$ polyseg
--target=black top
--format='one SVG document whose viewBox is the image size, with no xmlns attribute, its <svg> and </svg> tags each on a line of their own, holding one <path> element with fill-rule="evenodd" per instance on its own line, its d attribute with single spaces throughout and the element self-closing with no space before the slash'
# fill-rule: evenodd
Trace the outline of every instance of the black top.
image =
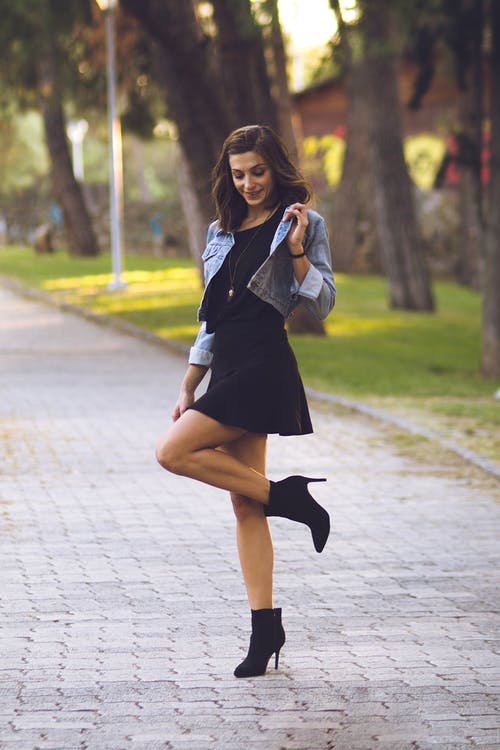
<svg viewBox="0 0 500 750">
<path fill-rule="evenodd" d="M 223 320 L 244 321 L 266 318 L 269 316 L 282 318 L 281 314 L 269 304 L 260 299 L 247 288 L 248 282 L 269 255 L 270 247 L 283 213 L 281 205 L 268 220 L 257 227 L 235 232 L 235 242 L 225 259 L 220 269 L 210 281 L 206 291 L 207 314 L 206 319 L 206 331 L 211 334 Z M 234 295 L 228 300 L 228 295 L 232 285 L 234 289 Z"/>
</svg>

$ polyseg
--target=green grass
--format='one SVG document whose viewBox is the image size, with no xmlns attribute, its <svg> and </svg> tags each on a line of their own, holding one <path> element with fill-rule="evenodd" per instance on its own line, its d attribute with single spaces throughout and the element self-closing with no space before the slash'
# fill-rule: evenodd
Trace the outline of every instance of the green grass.
<svg viewBox="0 0 500 750">
<path fill-rule="evenodd" d="M 477 293 L 449 282 L 437 282 L 434 287 L 438 310 L 435 314 L 389 310 L 387 306 L 387 287 L 385 279 L 369 276 L 349 276 L 338 274 L 337 279 L 338 295 L 336 308 L 326 323 L 327 337 L 295 336 L 291 337 L 304 380 L 311 387 L 352 397 L 412 418 L 425 426 L 440 430 L 456 441 L 492 457 L 500 456 L 500 401 L 495 401 L 493 394 L 500 386 L 500 381 L 484 379 L 479 374 L 480 336 L 480 298 Z M 73 259 L 60 252 L 50 256 L 37 256 L 28 248 L 0 248 L 0 273 L 14 277 L 50 292 L 59 300 L 87 307 L 98 313 L 111 314 L 162 335 L 186 343 L 191 343 L 197 331 L 196 312 L 201 293 L 200 276 L 190 260 L 129 256 L 125 260 L 127 289 L 111 293 L 105 289 L 111 279 L 109 255 L 88 259 Z"/>
</svg>

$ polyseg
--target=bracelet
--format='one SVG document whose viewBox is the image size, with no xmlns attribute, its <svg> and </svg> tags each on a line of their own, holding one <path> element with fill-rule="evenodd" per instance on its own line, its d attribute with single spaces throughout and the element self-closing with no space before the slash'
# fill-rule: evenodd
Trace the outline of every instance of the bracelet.
<svg viewBox="0 0 500 750">
<path fill-rule="evenodd" d="M 306 255 L 305 251 L 303 252 L 298 254 L 294 254 L 290 252 L 288 253 L 291 258 L 300 258 L 305 256 Z"/>
</svg>

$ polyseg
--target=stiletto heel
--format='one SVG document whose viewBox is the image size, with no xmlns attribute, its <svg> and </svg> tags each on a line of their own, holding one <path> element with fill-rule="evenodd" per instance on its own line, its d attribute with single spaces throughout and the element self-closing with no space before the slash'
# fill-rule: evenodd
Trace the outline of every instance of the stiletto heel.
<svg viewBox="0 0 500 750">
<path fill-rule="evenodd" d="M 275 669 L 278 668 L 280 650 L 285 642 L 286 638 L 281 619 L 281 608 L 273 609 L 252 610 L 252 632 L 247 657 L 236 668 L 233 674 L 237 677 L 249 677 L 262 675 L 266 672 L 269 660 L 274 652 L 275 656 Z"/>
<path fill-rule="evenodd" d="M 311 478 L 298 475 L 292 475 L 278 482 L 270 482 L 270 490 L 269 503 L 263 507 L 266 516 L 275 516 L 287 518 L 305 524 L 310 528 L 315 548 L 319 554 L 323 549 L 330 533 L 330 518 L 328 513 L 312 496 L 308 490 L 308 483 L 327 481 L 325 478 Z"/>
</svg>

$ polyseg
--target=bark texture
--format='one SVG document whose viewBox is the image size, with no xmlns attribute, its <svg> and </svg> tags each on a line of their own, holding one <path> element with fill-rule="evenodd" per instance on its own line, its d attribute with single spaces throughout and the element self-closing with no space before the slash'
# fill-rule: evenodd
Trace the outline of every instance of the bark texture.
<svg viewBox="0 0 500 750">
<path fill-rule="evenodd" d="M 369 78 L 368 96 L 370 137 L 374 180 L 374 196 L 378 231 L 389 288 L 390 305 L 395 308 L 414 310 L 432 310 L 434 305 L 429 276 L 419 236 L 412 193 L 412 188 L 403 153 L 403 131 L 398 89 L 395 19 L 386 0 L 380 0 L 376 4 L 365 0 L 362 5 Z"/>
<path fill-rule="evenodd" d="M 485 253 L 483 289 L 482 357 L 481 362 L 483 374 L 490 377 L 500 377 L 500 98 L 498 94 L 500 85 L 500 2 L 491 2 L 492 44 L 491 59 L 490 112 L 491 130 L 490 175 L 486 234 L 485 243 Z"/>
<path fill-rule="evenodd" d="M 483 12 L 483 0 L 462 0 L 458 10 L 455 52 L 457 79 L 459 91 L 459 106 L 460 128 L 457 134 L 458 148 L 458 157 L 460 168 L 460 195 L 462 224 L 461 231 L 461 247 L 460 262 L 457 275 L 460 281 L 477 289 L 480 285 L 482 258 L 483 230 L 481 168 L 483 110 L 482 61 Z"/>
<path fill-rule="evenodd" d="M 220 72 L 219 77 L 219 87 L 223 89 L 231 110 L 231 119 L 234 127 L 257 123 L 266 124 L 278 131 L 279 127 L 276 107 L 271 95 L 271 83 L 266 65 L 261 28 L 257 25 L 248 2 L 234 2 L 234 0 L 212 0 L 214 11 L 214 19 L 217 30 L 216 41 Z"/>
<path fill-rule="evenodd" d="M 341 180 L 333 199 L 333 235 L 335 251 L 335 265 L 337 272 L 352 272 L 359 251 L 370 258 L 370 269 L 380 268 L 380 254 L 373 200 L 374 188 L 370 154 L 368 88 L 369 80 L 368 61 L 366 56 L 357 56 L 353 53 L 349 28 L 343 21 L 339 0 L 330 0 L 330 4 L 336 15 L 340 37 L 340 49 L 343 61 L 346 98 L 346 125 L 345 148 Z"/>
<path fill-rule="evenodd" d="M 194 194 L 197 210 L 205 226 L 214 213 L 210 196 L 211 182 L 210 177 L 212 168 L 216 161 L 224 138 L 234 125 L 222 86 L 218 80 L 213 40 L 204 35 L 195 14 L 192 2 L 175 2 L 164 0 L 122 0 L 122 6 L 142 24 L 156 43 L 159 62 L 157 66 L 165 91 L 169 117 L 176 122 L 182 149 L 185 154 L 191 187 Z M 191 249 L 199 255 L 203 248 L 198 247 Z"/>
<path fill-rule="evenodd" d="M 299 154 L 292 121 L 293 115 L 292 101 L 288 83 L 287 58 L 280 20 L 277 0 L 268 0 L 267 7 L 271 16 L 271 23 L 266 36 L 267 43 L 266 52 L 270 74 L 272 98 L 277 109 L 278 129 L 288 149 L 291 159 L 295 164 L 299 164 Z"/>
<path fill-rule="evenodd" d="M 58 69 L 51 29 L 51 20 L 48 8 L 41 8 L 40 15 L 40 26 L 38 54 L 36 60 L 36 72 L 41 112 L 43 117 L 45 136 L 50 157 L 54 192 L 62 209 L 68 244 L 70 254 L 77 256 L 96 256 L 99 252 L 97 241 L 86 205 L 81 187 L 74 176 L 71 158 L 66 135 L 65 121 L 58 75 Z"/>
</svg>

